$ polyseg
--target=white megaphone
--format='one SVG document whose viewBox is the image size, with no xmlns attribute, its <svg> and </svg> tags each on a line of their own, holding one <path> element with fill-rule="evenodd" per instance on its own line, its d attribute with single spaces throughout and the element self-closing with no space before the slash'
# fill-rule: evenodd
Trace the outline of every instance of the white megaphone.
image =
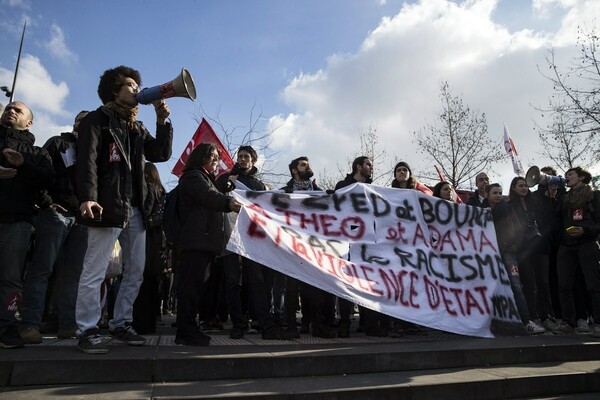
<svg viewBox="0 0 600 400">
<path fill-rule="evenodd" d="M 176 78 L 169 82 L 156 86 L 148 88 L 145 88 L 136 95 L 137 101 L 142 104 L 149 104 L 157 100 L 173 97 L 183 97 L 191 99 L 192 101 L 196 99 L 196 89 L 192 78 L 188 70 L 184 68 L 182 68 L 181 73 Z"/>
<path fill-rule="evenodd" d="M 566 179 L 561 176 L 555 176 L 546 174 L 540 171 L 540 169 L 536 166 L 532 166 L 527 172 L 525 178 L 526 182 L 529 187 L 532 187 L 538 184 L 545 185 L 555 185 L 560 187 L 564 187 L 566 183 Z"/>
</svg>

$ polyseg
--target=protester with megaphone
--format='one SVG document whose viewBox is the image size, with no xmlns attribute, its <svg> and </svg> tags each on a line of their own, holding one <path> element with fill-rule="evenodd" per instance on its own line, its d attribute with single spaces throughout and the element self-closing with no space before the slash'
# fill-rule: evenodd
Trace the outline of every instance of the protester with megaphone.
<svg viewBox="0 0 600 400">
<path fill-rule="evenodd" d="M 78 347 L 85 353 L 100 354 L 108 351 L 103 337 L 99 335 L 97 324 L 101 317 L 100 296 L 100 287 L 105 275 L 113 245 L 119 238 L 124 254 L 124 271 L 114 308 L 114 317 L 109 322 L 110 336 L 131 345 L 142 345 L 147 341 L 132 328 L 132 307 L 142 283 L 145 260 L 145 241 L 146 237 L 143 206 L 147 191 L 144 173 L 144 161 L 165 162 L 171 157 L 172 137 L 172 126 L 167 119 L 170 114 L 169 108 L 162 99 L 154 102 L 156 114 L 156 137 L 152 136 L 141 121 L 137 121 L 138 105 L 137 95 L 141 84 L 141 77 L 138 71 L 126 66 L 120 66 L 104 72 L 100 79 L 98 93 L 103 105 L 88 114 L 80 123 L 77 147 L 76 179 L 79 202 L 78 222 L 88 227 L 88 239 L 79 286 L 76 307 L 76 318 L 79 340 Z"/>
</svg>

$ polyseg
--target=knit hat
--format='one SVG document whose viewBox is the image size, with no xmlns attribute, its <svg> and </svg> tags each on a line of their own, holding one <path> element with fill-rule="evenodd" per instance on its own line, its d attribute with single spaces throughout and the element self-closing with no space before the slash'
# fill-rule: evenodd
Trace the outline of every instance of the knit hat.
<svg viewBox="0 0 600 400">
<path fill-rule="evenodd" d="M 395 167 L 394 168 L 393 173 L 395 177 L 396 170 L 400 167 L 402 166 L 408 169 L 410 176 L 412 176 L 412 172 L 410 167 L 406 162 L 402 161 L 398 163 L 397 163 Z"/>
</svg>

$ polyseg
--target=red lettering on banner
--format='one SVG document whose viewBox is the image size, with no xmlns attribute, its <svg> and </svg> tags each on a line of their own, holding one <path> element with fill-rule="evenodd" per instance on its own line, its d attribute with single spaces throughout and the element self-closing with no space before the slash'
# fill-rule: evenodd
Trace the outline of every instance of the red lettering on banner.
<svg viewBox="0 0 600 400">
<path fill-rule="evenodd" d="M 484 247 L 488 247 L 488 245 L 493 252 L 498 252 L 498 251 L 492 242 L 492 241 L 489 240 L 486 235 L 482 230 L 481 235 L 481 243 L 479 251 L 482 252 Z"/>
<path fill-rule="evenodd" d="M 462 251 L 465 251 L 466 247 L 465 245 L 465 241 L 470 244 L 472 249 L 477 249 L 477 246 L 475 240 L 472 227 L 467 230 L 467 235 L 465 236 L 459 231 L 456 232 L 461 248 Z"/>
<path fill-rule="evenodd" d="M 415 281 L 418 281 L 419 277 L 416 272 L 412 271 L 410 273 L 410 294 L 409 299 L 410 297 L 410 303 L 413 308 L 420 308 L 419 304 L 414 302 L 415 297 L 419 294 L 418 293 L 415 289 Z"/>
<path fill-rule="evenodd" d="M 440 293 L 446 309 L 449 314 L 455 316 L 458 314 L 454 310 L 450 308 L 453 303 L 451 300 L 446 297 L 446 292 L 449 292 L 448 288 L 442 285 L 439 285 Z"/>
<path fill-rule="evenodd" d="M 412 246 L 416 246 L 417 242 L 417 241 L 421 241 L 426 247 L 430 247 L 429 242 L 430 240 L 426 238 L 420 224 L 416 224 L 416 228 L 415 233 L 413 240 Z"/>
<path fill-rule="evenodd" d="M 302 229 L 308 229 L 311 225 L 315 232 L 322 232 L 324 236 L 335 237 L 345 236 L 347 239 L 357 240 L 363 237 L 366 230 L 366 224 L 360 217 L 356 216 L 348 217 L 340 221 L 335 215 L 319 214 L 313 213 L 309 214 L 278 208 L 277 211 L 283 214 L 284 218 L 285 224 L 289 226 L 297 226 Z M 334 222 L 338 222 L 337 230 L 335 229 Z"/>
<path fill-rule="evenodd" d="M 254 211 L 248 213 L 251 221 L 248 227 L 248 232 L 249 236 L 259 238 L 266 238 L 266 233 L 261 227 L 266 227 L 267 223 L 261 216 L 265 217 L 267 219 L 271 219 L 267 212 L 259 205 L 255 203 L 246 206 L 248 210 Z"/>
<path fill-rule="evenodd" d="M 384 269 L 380 269 L 379 272 L 383 282 L 386 287 L 387 293 L 387 298 L 391 300 L 391 294 L 394 294 L 393 298 L 395 302 L 399 302 L 404 306 L 408 307 L 410 304 L 404 296 L 405 291 L 404 289 L 403 278 L 408 275 L 408 271 L 402 270 L 396 275 L 392 269 L 389 269 L 389 276 Z"/>
<path fill-rule="evenodd" d="M 444 245 L 447 244 L 451 246 L 453 251 L 456 252 L 457 250 L 451 235 L 452 231 L 447 231 L 442 237 L 440 240 L 439 245 L 439 249 L 440 251 L 444 251 Z"/>
<path fill-rule="evenodd" d="M 484 311 L 480 306 L 476 299 L 475 298 L 468 289 L 465 293 L 466 308 L 467 306 L 466 313 L 467 315 L 471 315 L 471 312 L 472 308 L 477 308 L 477 309 L 480 313 L 480 314 L 484 315 Z"/>
<path fill-rule="evenodd" d="M 362 265 L 360 267 L 365 281 L 368 282 L 369 286 L 368 288 L 370 292 L 374 293 L 380 296 L 383 296 L 384 292 L 381 290 L 376 288 L 374 284 L 378 282 L 370 278 L 369 274 L 375 271 L 374 270 L 374 269 L 368 266 Z"/>
<path fill-rule="evenodd" d="M 340 231 L 332 230 L 330 228 L 333 224 L 329 221 L 337 221 L 337 217 L 333 215 L 325 215 L 321 214 L 320 216 L 321 222 L 323 229 L 323 234 L 327 236 L 333 237 L 337 237 L 341 236 L 341 235 Z"/>
<path fill-rule="evenodd" d="M 404 243 L 404 244 L 408 243 L 408 239 L 404 238 L 404 233 L 406 232 L 406 228 L 402 227 L 402 223 L 398 222 L 396 228 L 390 227 L 387 229 L 387 233 L 386 240 L 391 240 L 397 243 L 400 242 Z"/>
<path fill-rule="evenodd" d="M 484 286 L 472 288 L 481 296 L 480 302 L 470 289 L 466 289 L 447 287 L 441 284 L 437 281 L 432 281 L 426 276 L 424 276 L 425 287 L 427 294 L 429 306 L 432 310 L 436 310 L 442 302 L 449 315 L 458 316 L 455 305 L 457 305 L 461 316 L 471 315 L 473 309 L 477 309 L 481 315 L 490 314 L 489 306 L 487 302 L 486 293 L 487 288 Z M 455 301 L 453 301 L 451 295 L 453 295 Z M 479 303 L 483 303 L 483 308 Z"/>
</svg>

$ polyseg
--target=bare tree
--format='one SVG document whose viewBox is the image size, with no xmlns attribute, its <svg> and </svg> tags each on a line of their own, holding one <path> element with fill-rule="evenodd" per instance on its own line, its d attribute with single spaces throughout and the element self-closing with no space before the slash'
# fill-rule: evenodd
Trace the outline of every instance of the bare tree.
<svg viewBox="0 0 600 400">
<path fill-rule="evenodd" d="M 354 159 L 361 156 L 365 156 L 369 157 L 373 164 L 373 182 L 382 185 L 386 184 L 393 168 L 385 163 L 389 163 L 388 153 L 384 148 L 380 148 L 377 129 L 371 125 L 366 129 L 359 131 L 359 147 L 351 156 L 347 157 L 347 165 L 343 166 L 337 165 L 337 171 L 332 173 L 323 169 L 319 175 L 319 186 L 326 190 L 334 189 L 337 182 L 343 179 L 350 171 L 350 167 Z"/>
<path fill-rule="evenodd" d="M 556 62 L 554 50 L 549 51 L 546 60 L 549 72 L 540 70 L 541 74 L 552 82 L 555 94 L 550 98 L 548 108 L 537 108 L 544 116 L 548 114 L 552 115 L 552 120 L 546 128 L 538 127 L 539 135 L 546 145 L 550 147 L 546 153 L 559 167 L 566 168 L 580 163 L 589 167 L 599 162 L 600 138 L 597 134 L 600 129 L 600 61 L 598 51 L 599 39 L 596 26 L 589 30 L 579 26 L 577 43 L 579 51 L 577 56 L 572 59 L 569 66 L 563 69 L 559 68 Z"/>
<path fill-rule="evenodd" d="M 283 181 L 289 179 L 288 175 L 276 172 L 275 160 L 278 152 L 271 150 L 271 146 L 272 136 L 276 129 L 267 129 L 267 119 L 264 115 L 261 107 L 258 111 L 256 104 L 253 104 L 250 110 L 249 117 L 247 125 L 237 125 L 229 127 L 222 122 L 220 115 L 220 107 L 213 116 L 208 115 L 202 107 L 200 107 L 200 112 L 194 116 L 194 119 L 199 125 L 203 117 L 207 120 L 219 136 L 231 156 L 235 159 L 237 149 L 243 145 L 249 145 L 253 147 L 262 158 L 260 164 L 259 177 L 271 186 L 276 187 Z"/>
<path fill-rule="evenodd" d="M 572 167 L 581 166 L 589 168 L 600 161 L 600 154 L 596 151 L 589 151 L 594 147 L 589 144 L 593 142 L 593 134 L 589 132 L 580 132 L 576 120 L 574 121 L 571 113 L 564 111 L 563 107 L 556 105 L 552 117 L 552 123 L 549 128 L 542 128 L 537 126 L 538 134 L 541 144 L 541 154 L 547 157 L 560 169 L 564 171 Z"/>
<path fill-rule="evenodd" d="M 413 132 L 416 142 L 422 152 L 440 168 L 446 178 L 453 186 L 459 188 L 462 184 L 470 182 L 475 175 L 481 171 L 486 169 L 495 162 L 502 160 L 506 157 L 499 142 L 495 143 L 489 138 L 485 114 L 474 111 L 464 104 L 461 97 L 452 95 L 449 85 L 445 80 L 440 86 L 440 99 L 442 103 L 442 110 L 437 116 L 437 124 L 426 124 L 421 130 Z M 438 180 L 436 176 L 433 180 Z"/>
</svg>

